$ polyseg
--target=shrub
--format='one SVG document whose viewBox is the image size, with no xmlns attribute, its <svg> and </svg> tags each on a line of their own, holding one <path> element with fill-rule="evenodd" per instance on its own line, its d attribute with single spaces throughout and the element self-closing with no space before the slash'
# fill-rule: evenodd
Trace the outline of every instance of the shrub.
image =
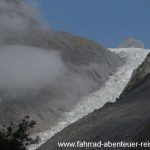
<svg viewBox="0 0 150 150">
<path fill-rule="evenodd" d="M 31 146 L 30 145 L 39 143 L 40 138 L 38 136 L 35 138 L 34 139 L 30 137 L 31 133 L 31 129 L 35 128 L 36 122 L 32 120 L 31 121 L 29 116 L 25 116 L 18 124 L 13 124 L 15 123 L 11 122 L 10 126 L 6 127 L 4 125 L 4 128 L 0 130 L 0 150 L 27 150 L 27 146 Z"/>
</svg>

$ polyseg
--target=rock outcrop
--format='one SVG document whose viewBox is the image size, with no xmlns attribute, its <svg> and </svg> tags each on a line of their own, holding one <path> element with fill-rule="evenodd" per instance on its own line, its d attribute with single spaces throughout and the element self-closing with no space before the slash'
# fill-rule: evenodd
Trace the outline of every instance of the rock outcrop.
<svg viewBox="0 0 150 150">
<path fill-rule="evenodd" d="M 150 53 L 149 53 L 146 58 L 144 62 L 136 69 L 134 70 L 130 80 L 126 86 L 120 97 L 124 97 L 125 96 L 129 94 L 127 93 L 130 93 L 136 89 L 141 83 L 145 81 L 146 77 L 149 76 L 150 72 Z"/>
</svg>

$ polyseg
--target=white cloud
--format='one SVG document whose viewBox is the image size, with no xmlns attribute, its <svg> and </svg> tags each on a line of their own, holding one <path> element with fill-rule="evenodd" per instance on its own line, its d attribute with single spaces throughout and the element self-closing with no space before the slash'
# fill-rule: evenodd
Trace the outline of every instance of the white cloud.
<svg viewBox="0 0 150 150">
<path fill-rule="evenodd" d="M 25 46 L 2 46 L 4 47 L 0 47 L 0 87 L 3 88 L 15 87 L 16 88 L 27 87 L 31 87 L 42 86 L 44 83 L 45 85 L 54 81 L 65 72 L 65 67 L 58 53 L 55 52 L 51 50 L 51 51 L 43 49 Z"/>
</svg>

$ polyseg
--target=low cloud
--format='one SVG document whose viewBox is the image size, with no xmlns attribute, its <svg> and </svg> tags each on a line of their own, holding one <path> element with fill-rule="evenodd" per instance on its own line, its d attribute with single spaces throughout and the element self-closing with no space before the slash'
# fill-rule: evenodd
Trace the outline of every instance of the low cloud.
<svg viewBox="0 0 150 150">
<path fill-rule="evenodd" d="M 37 48 L 26 46 L 4 46 L 0 47 L 0 87 L 3 88 L 10 88 L 16 87 L 14 88 L 29 87 L 33 87 L 45 85 L 53 82 L 60 76 L 65 73 L 66 68 L 61 59 L 60 55 L 52 50 L 48 50 Z"/>
</svg>

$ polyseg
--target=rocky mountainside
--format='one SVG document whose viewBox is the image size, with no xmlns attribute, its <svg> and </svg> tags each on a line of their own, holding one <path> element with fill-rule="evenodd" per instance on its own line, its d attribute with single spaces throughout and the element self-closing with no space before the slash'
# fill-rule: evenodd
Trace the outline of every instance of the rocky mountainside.
<svg viewBox="0 0 150 150">
<path fill-rule="evenodd" d="M 39 148 L 38 150 L 56 150 L 60 149 L 58 146 L 58 142 L 74 142 L 78 141 L 95 142 L 100 142 L 98 141 L 107 142 L 107 141 L 114 142 L 122 142 L 120 141 L 129 142 L 145 142 L 149 141 L 150 137 L 150 99 L 149 101 L 150 93 L 150 71 L 149 73 L 150 67 L 150 55 L 149 53 L 145 60 L 134 72 L 132 76 L 130 81 L 126 87 L 123 93 L 124 95 L 119 98 L 116 103 L 108 103 L 102 108 L 92 113 L 66 128 L 54 136 Z M 139 146 L 135 148 L 127 147 L 120 147 L 116 149 L 123 150 L 134 149 L 138 150 L 145 149 L 149 149 L 147 148 Z M 89 150 L 89 149 L 93 150 L 95 148 L 84 148 Z M 102 150 L 107 148 L 101 147 Z M 109 147 L 109 149 L 115 149 L 110 147 Z M 83 148 L 77 148 L 82 150 Z M 68 149 L 73 149 L 72 147 Z M 64 148 L 60 148 L 63 150 Z"/>
<path fill-rule="evenodd" d="M 144 48 L 144 46 L 143 42 L 135 39 L 131 37 L 124 39 L 118 46 L 118 48 Z"/>
<path fill-rule="evenodd" d="M 130 80 L 128 84 L 126 86 L 124 90 L 120 96 L 121 98 L 124 97 L 136 89 L 138 86 L 139 85 L 144 81 L 145 81 L 145 79 L 148 75 L 149 77 L 150 71 L 150 53 L 149 53 L 146 58 L 144 62 L 136 69 L 134 70 Z"/>
<path fill-rule="evenodd" d="M 33 6 L 23 2 L 24 1 L 8 0 L 0 0 L 0 68 L 1 72 L 0 77 L 0 124 L 8 124 L 11 120 L 16 121 L 26 115 L 30 115 L 33 120 L 37 121 L 38 125 L 37 131 L 48 129 L 64 112 L 69 111 L 80 98 L 81 97 L 94 91 L 102 85 L 107 80 L 108 76 L 114 72 L 117 67 L 121 66 L 123 62 L 119 57 L 102 46 L 90 40 L 64 32 L 56 32 L 49 29 L 39 21 L 37 13 Z"/>
</svg>

